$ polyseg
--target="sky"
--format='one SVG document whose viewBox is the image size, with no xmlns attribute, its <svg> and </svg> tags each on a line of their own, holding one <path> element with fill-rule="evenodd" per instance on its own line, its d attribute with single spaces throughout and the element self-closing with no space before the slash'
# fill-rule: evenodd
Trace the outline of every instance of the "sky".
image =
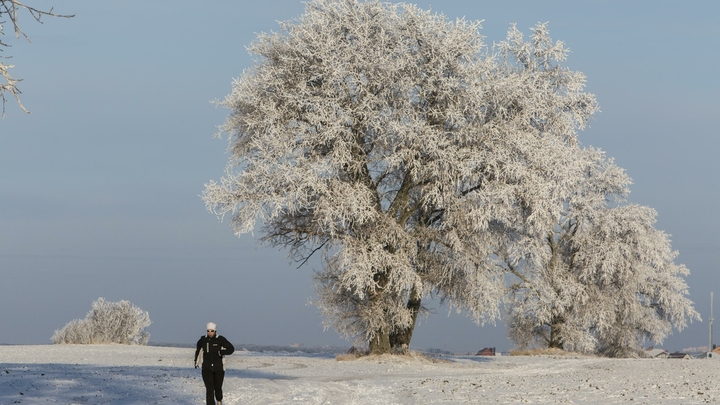
<svg viewBox="0 0 720 405">
<path fill-rule="evenodd" d="M 308 303 L 315 296 L 312 277 L 319 261 L 299 268 L 288 260 L 287 252 L 260 245 L 256 235 L 234 236 L 229 225 L 207 212 L 199 195 L 208 181 L 221 179 L 227 159 L 227 140 L 213 137 L 229 112 L 211 103 L 231 92 L 231 82 L 254 63 L 244 48 L 261 32 L 278 31 L 278 22 L 301 15 L 305 5 L 297 0 L 215 0 L 201 3 L 184 0 L 142 2 L 75 0 L 62 1 L 26 0 L 30 5 L 76 16 L 72 18 L 47 18 L 39 25 L 24 13 L 19 23 L 33 43 L 14 38 L 6 26 L 3 40 L 11 45 L 1 55 L 12 56 L 13 75 L 21 79 L 22 101 L 31 114 L 24 113 L 9 99 L 5 118 L 0 121 L 0 344 L 48 344 L 54 331 L 74 319 L 84 318 L 95 299 L 127 300 L 149 312 L 153 323 L 148 329 L 153 343 L 194 343 L 204 332 L 206 321 L 216 321 L 219 333 L 238 344 L 350 346 L 332 329 L 324 330 L 318 310 Z M 654 1 L 515 1 L 445 0 L 414 3 L 454 19 L 484 20 L 482 30 L 488 44 L 503 40 L 511 22 L 528 35 L 535 24 L 547 21 L 553 39 L 563 41 L 571 52 L 566 65 L 587 75 L 587 91 L 595 94 L 602 110 L 579 136 L 583 145 L 601 148 L 633 177 L 630 200 L 658 210 L 657 227 L 670 234 L 678 260 L 689 268 L 690 296 L 704 320 L 668 337 L 662 346 L 672 351 L 708 344 L 710 292 L 720 293 L 715 283 L 720 265 L 720 142 L 717 123 L 720 116 L 720 2 L 714 0 L 686 2 Z M 431 314 L 418 324 L 410 348 L 474 352 L 484 347 L 512 348 L 503 324 L 477 326 L 469 318 L 430 301 Z"/>
</svg>

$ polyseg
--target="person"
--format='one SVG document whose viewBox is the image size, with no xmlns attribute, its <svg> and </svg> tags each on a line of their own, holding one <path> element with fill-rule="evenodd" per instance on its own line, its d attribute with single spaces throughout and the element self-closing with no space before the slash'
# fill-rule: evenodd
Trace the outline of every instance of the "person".
<svg viewBox="0 0 720 405">
<path fill-rule="evenodd" d="M 208 322 L 206 330 L 207 334 L 202 336 L 198 341 L 195 354 L 195 368 L 202 367 L 201 371 L 204 384 L 206 388 L 206 401 L 207 405 L 216 405 L 215 400 L 217 400 L 217 405 L 222 405 L 223 394 L 222 387 L 225 373 L 224 368 L 224 356 L 234 353 L 234 346 L 224 337 L 217 334 L 216 324 L 212 322 Z"/>
</svg>

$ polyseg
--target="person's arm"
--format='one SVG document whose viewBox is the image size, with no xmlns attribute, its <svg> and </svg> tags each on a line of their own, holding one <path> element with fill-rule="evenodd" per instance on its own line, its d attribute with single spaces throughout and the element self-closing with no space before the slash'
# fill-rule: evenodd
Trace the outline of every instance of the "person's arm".
<svg viewBox="0 0 720 405">
<path fill-rule="evenodd" d="M 233 353 L 235 349 L 234 347 L 226 338 L 222 337 L 223 341 L 221 347 L 220 354 L 223 355 L 229 355 Z"/>
<path fill-rule="evenodd" d="M 196 349 L 194 359 L 195 368 L 198 368 L 199 366 L 198 361 L 198 357 L 200 352 L 202 348 L 202 339 L 203 338 L 199 339 L 196 345 Z"/>
</svg>

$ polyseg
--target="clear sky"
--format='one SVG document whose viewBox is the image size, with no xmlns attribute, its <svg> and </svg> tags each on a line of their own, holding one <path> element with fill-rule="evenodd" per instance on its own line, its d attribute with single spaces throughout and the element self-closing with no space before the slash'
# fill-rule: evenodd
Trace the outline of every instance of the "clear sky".
<svg viewBox="0 0 720 405">
<path fill-rule="evenodd" d="M 148 329 L 154 342 L 192 343 L 204 332 L 205 322 L 216 321 L 220 333 L 235 343 L 326 345 L 350 345 L 331 330 L 324 331 L 317 310 L 307 302 L 313 297 L 313 262 L 299 269 L 288 261 L 286 252 L 260 246 L 253 235 L 234 236 L 229 226 L 206 212 L 200 196 L 204 183 L 221 178 L 227 158 L 226 142 L 212 137 L 228 113 L 209 102 L 231 92 L 231 80 L 253 63 L 245 48 L 258 32 L 277 30 L 277 21 L 300 15 L 304 7 L 300 0 L 217 0 L 205 2 L 156 0 L 143 2 L 78 0 L 61 1 L 27 0 L 30 4 L 77 16 L 71 19 L 45 19 L 41 26 L 24 13 L 20 21 L 32 44 L 6 34 L 14 75 L 21 78 L 22 101 L 32 114 L 26 115 L 10 100 L 5 119 L 0 121 L 0 343 L 44 344 L 70 320 L 84 317 L 94 299 L 128 300 L 149 312 L 153 323 Z M 526 33 L 538 22 L 548 22 L 553 39 L 565 41 L 571 52 L 567 65 L 588 75 L 587 90 L 597 95 L 602 111 L 580 136 L 582 143 L 604 149 L 634 180 L 630 200 L 658 210 L 658 227 L 671 235 L 679 260 L 690 268 L 690 296 L 704 320 L 667 339 L 663 347 L 672 350 L 708 344 L 709 292 L 720 300 L 720 284 L 715 284 L 720 266 L 720 143 L 718 129 L 720 111 L 720 1 L 532 1 L 426 0 L 416 3 L 450 17 L 482 20 L 488 43 L 504 39 L 507 28 L 514 22 Z M 489 345 L 505 351 L 511 347 L 502 324 L 479 327 L 468 318 L 431 303 L 436 312 L 418 325 L 412 347 L 473 351 Z"/>
</svg>

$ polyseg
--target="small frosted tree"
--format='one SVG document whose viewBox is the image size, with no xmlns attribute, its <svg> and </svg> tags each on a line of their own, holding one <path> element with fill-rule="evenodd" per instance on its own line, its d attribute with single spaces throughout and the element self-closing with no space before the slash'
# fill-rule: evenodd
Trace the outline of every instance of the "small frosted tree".
<svg viewBox="0 0 720 405">
<path fill-rule="evenodd" d="M 150 325 L 151 321 L 147 312 L 125 300 L 117 302 L 109 302 L 100 297 L 93 304 L 85 319 L 72 321 L 60 330 L 55 331 L 51 341 L 56 344 L 106 344 L 111 343 L 139 345 L 147 345 L 150 336 L 144 329 Z"/>
<path fill-rule="evenodd" d="M 683 330 L 689 321 L 700 318 L 688 296 L 688 287 L 683 278 L 690 273 L 685 266 L 674 262 L 678 253 L 672 250 L 669 236 L 654 227 L 657 213 L 652 208 L 631 204 L 608 209 L 599 216 L 591 233 L 582 234 L 575 242 L 581 247 L 576 258 L 579 267 L 584 269 L 583 279 L 593 287 L 594 317 L 593 333 L 598 338 L 598 351 L 609 356 L 626 356 L 641 349 L 644 342 L 649 341 L 659 344 L 675 329 Z"/>
<path fill-rule="evenodd" d="M 51 339 L 54 344 L 92 344 L 94 335 L 91 327 L 91 323 L 86 319 L 77 319 L 68 323 L 61 329 L 55 331 Z"/>
<path fill-rule="evenodd" d="M 596 352 L 615 357 L 628 355 L 640 349 L 647 339 L 659 344 L 675 328 L 682 331 L 688 320 L 700 319 L 687 296 L 687 286 L 682 278 L 688 274 L 686 267 L 673 263 L 677 253 L 672 251 L 667 235 L 655 229 L 655 211 L 649 208 L 631 204 L 622 204 L 606 197 L 621 197 L 627 193 L 628 178 L 610 162 L 601 172 L 589 172 L 586 180 L 577 185 L 579 191 L 566 201 L 567 209 L 552 228 L 543 234 L 526 233 L 515 239 L 512 253 L 504 256 L 515 281 L 510 285 L 509 320 L 508 325 L 509 335 L 519 346 L 536 345 L 569 350 Z"/>
<path fill-rule="evenodd" d="M 589 148 L 582 151 L 583 160 L 587 165 L 581 169 L 582 175 L 574 177 L 576 183 L 569 187 L 569 194 L 556 195 L 564 209 L 548 217 L 550 221 L 540 226 L 526 226 L 521 222 L 516 223 L 509 231 L 510 236 L 500 250 L 499 255 L 510 274 L 508 309 L 508 334 L 519 347 L 535 345 L 570 350 L 590 351 L 595 349 L 596 341 L 590 330 L 594 320 L 589 310 L 595 304 L 590 298 L 590 288 L 584 281 L 584 269 L 579 267 L 576 257 L 581 246 L 576 243 L 581 233 L 592 232 L 591 225 L 609 204 L 621 203 L 628 193 L 629 177 L 599 150 Z"/>
<path fill-rule="evenodd" d="M 594 97 L 583 92 L 584 76 L 560 66 L 567 52 L 561 43 L 552 43 L 545 25 L 537 25 L 529 42 L 513 26 L 494 54 L 485 47 L 477 22 L 453 21 L 411 5 L 349 0 L 313 0 L 299 19 L 281 24 L 281 33 L 261 34 L 248 50 L 258 58 L 255 65 L 234 82 L 232 92 L 221 104 L 232 111 L 220 131 L 228 134 L 232 155 L 223 180 L 206 185 L 203 197 L 209 210 L 220 216 L 229 215 L 237 235 L 253 231 L 256 221 L 261 222 L 264 242 L 289 248 L 293 259 L 303 262 L 318 251 L 324 255 L 323 268 L 318 275 L 318 303 L 329 324 L 348 337 L 369 343 L 372 354 L 388 352 L 391 344 L 408 345 L 423 296 L 433 291 L 452 306 L 466 309 L 479 323 L 499 316 L 498 304 L 504 293 L 503 273 L 494 256 L 503 224 L 547 222 L 547 213 L 562 209 L 551 197 L 572 182 L 566 177 L 578 171 L 576 132 L 597 109 Z"/>
</svg>

